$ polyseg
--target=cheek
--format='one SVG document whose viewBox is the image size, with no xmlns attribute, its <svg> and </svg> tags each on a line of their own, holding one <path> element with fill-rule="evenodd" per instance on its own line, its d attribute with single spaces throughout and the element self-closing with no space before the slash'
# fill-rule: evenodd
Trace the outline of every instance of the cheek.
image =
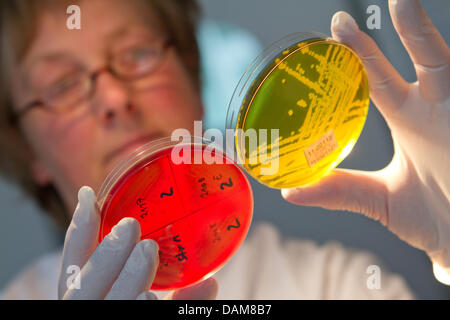
<svg viewBox="0 0 450 320">
<path fill-rule="evenodd" d="M 135 101 L 142 113 L 145 113 L 145 118 L 150 119 L 152 123 L 156 123 L 167 132 L 179 128 L 192 129 L 194 120 L 201 120 L 202 116 L 202 106 L 199 93 L 195 90 L 192 81 L 180 63 L 174 60 L 161 71 L 161 75 L 155 83 L 147 89 L 139 92 L 135 95 Z"/>
<path fill-rule="evenodd" d="M 32 142 L 33 148 L 38 157 L 42 161 L 49 172 L 53 181 L 57 184 L 64 184 L 76 188 L 81 183 L 89 183 L 92 169 L 92 161 L 94 157 L 93 146 L 90 142 L 92 140 L 93 128 L 89 121 L 84 120 L 77 118 L 73 118 L 69 120 L 51 118 L 53 119 L 40 119 L 40 122 L 33 118 L 33 123 L 38 123 L 39 125 L 33 129 L 29 138 Z"/>
<path fill-rule="evenodd" d="M 183 88 L 172 86 L 167 86 L 169 87 L 160 88 L 153 93 L 149 92 L 142 95 L 142 109 L 151 117 L 171 127 L 178 124 L 178 127 L 189 128 L 191 127 L 194 120 L 200 120 L 201 115 L 200 111 L 201 109 L 199 100 L 190 90 L 183 90 Z"/>
<path fill-rule="evenodd" d="M 158 123 L 160 123 L 160 127 L 164 128 L 168 135 L 171 135 L 172 131 L 179 128 L 184 128 L 189 130 L 192 132 L 195 119 L 196 120 L 201 120 L 202 116 L 202 110 L 200 98 L 190 88 L 170 87 L 159 92 L 157 99 L 158 103 L 154 104 L 151 104 L 151 108 L 145 108 Z M 147 97 L 147 101 L 151 101 L 152 97 Z"/>
</svg>

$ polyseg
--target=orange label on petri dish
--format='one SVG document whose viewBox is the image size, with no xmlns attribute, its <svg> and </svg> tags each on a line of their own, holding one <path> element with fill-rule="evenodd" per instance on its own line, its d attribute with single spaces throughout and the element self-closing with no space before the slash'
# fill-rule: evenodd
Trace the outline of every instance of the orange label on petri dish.
<svg viewBox="0 0 450 320">
<path fill-rule="evenodd" d="M 214 155 L 223 159 L 222 163 L 205 164 L 195 164 L 194 157 L 205 150 L 205 144 L 193 144 L 188 147 L 191 152 L 191 163 L 175 164 L 172 160 L 172 152 L 173 146 L 154 152 L 138 161 L 121 175 L 107 193 L 100 209 L 102 219 L 99 242 L 100 242 L 123 217 L 133 217 L 141 223 L 141 239 L 151 238 L 159 244 L 160 262 L 151 290 L 170 290 L 184 287 L 203 280 L 219 270 L 241 245 L 248 231 L 251 222 L 253 207 L 253 198 L 250 185 L 245 175 L 235 163 L 227 160 L 226 155 L 216 150 Z"/>
</svg>

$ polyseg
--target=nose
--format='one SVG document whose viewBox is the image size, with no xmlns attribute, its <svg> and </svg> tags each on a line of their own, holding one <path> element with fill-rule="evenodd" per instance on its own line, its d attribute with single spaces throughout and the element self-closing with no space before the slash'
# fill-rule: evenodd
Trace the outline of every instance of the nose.
<svg viewBox="0 0 450 320">
<path fill-rule="evenodd" d="M 101 72 L 97 77 L 95 92 L 92 103 L 94 104 L 94 110 L 101 121 L 108 124 L 114 121 L 117 117 L 124 116 L 132 111 L 133 109 L 130 99 L 130 93 L 126 85 L 109 72 Z"/>
</svg>

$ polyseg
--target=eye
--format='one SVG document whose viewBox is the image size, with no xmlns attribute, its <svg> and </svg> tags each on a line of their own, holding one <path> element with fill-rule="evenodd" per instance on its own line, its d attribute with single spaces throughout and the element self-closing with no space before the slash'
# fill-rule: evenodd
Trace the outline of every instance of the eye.
<svg viewBox="0 0 450 320">
<path fill-rule="evenodd" d="M 159 56 L 160 52 L 157 48 L 148 46 L 143 46 L 139 47 L 134 47 L 125 51 L 120 57 L 118 61 L 121 71 L 127 74 L 138 74 L 146 71 L 151 68 Z"/>
<path fill-rule="evenodd" d="M 51 95 L 58 95 L 60 94 L 68 91 L 75 86 L 79 84 L 79 77 L 75 76 L 70 76 L 61 79 L 52 85 L 48 88 L 48 93 Z"/>
<path fill-rule="evenodd" d="M 136 48 L 129 53 L 129 57 L 130 61 L 138 61 L 145 60 L 156 55 L 157 53 L 155 49 L 153 48 Z"/>
<path fill-rule="evenodd" d="M 85 94 L 86 84 L 81 74 L 77 74 L 62 78 L 47 89 L 44 95 L 45 99 L 48 103 L 56 105 L 69 103 L 73 100 L 77 100 L 81 96 Z"/>
</svg>

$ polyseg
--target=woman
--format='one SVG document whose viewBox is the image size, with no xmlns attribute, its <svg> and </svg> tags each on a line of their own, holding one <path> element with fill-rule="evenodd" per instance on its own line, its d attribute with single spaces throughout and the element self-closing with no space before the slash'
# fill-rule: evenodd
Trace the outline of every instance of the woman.
<svg viewBox="0 0 450 320">
<path fill-rule="evenodd" d="M 4 298 L 125 299 L 185 298 L 193 299 L 229 298 L 233 299 L 368 298 L 412 298 L 411 293 L 401 278 L 383 272 L 380 290 L 371 290 L 367 284 L 367 266 L 378 264 L 370 254 L 348 252 L 338 245 L 330 244 L 320 248 L 310 242 L 290 241 L 282 244 L 275 230 L 268 225 L 257 228 L 224 268 L 211 278 L 195 286 L 170 292 L 148 292 L 158 264 L 157 243 L 151 240 L 139 241 L 140 231 L 137 221 L 130 218 L 122 220 L 101 244 L 97 246 L 99 218 L 93 209 L 95 195 L 107 174 L 122 156 L 144 142 L 168 135 L 177 127 L 192 130 L 194 121 L 202 118 L 198 76 L 198 54 L 194 36 L 194 4 L 190 1 L 110 0 L 78 1 L 82 11 L 82 30 L 66 29 L 66 1 L 15 0 L 2 3 L 2 105 L 3 111 L 2 171 L 18 182 L 62 223 L 73 215 L 67 233 L 63 253 L 44 258 L 14 281 L 4 292 Z M 291 202 L 360 212 L 379 220 L 407 242 L 428 252 L 435 262 L 448 267 L 449 230 L 448 217 L 441 215 L 448 207 L 449 192 L 448 173 L 441 161 L 450 159 L 448 146 L 445 142 L 448 114 L 448 89 L 441 79 L 448 80 L 448 48 L 415 2 L 411 7 L 405 1 L 391 2 L 390 8 L 397 31 L 411 22 L 404 17 L 413 14 L 428 27 L 425 31 L 417 29 L 417 36 L 432 29 L 431 36 L 413 44 L 405 31 L 400 34 L 418 68 L 419 83 L 407 84 L 398 76 L 367 35 L 358 30 L 352 18 L 341 12 L 334 16 L 332 24 L 333 37 L 354 47 L 368 70 L 372 98 L 386 119 L 393 133 L 396 154 L 390 166 L 376 174 L 339 169 L 318 184 L 308 188 L 283 191 L 284 197 Z M 68 268 L 73 264 L 81 267 L 81 287 L 70 286 Z M 435 128 L 419 136 L 423 114 L 428 115 Z M 388 173 L 398 175 L 393 183 L 388 183 Z M 410 137 L 427 143 L 415 144 L 409 142 Z M 405 103 L 412 109 L 407 112 L 401 108 Z M 418 214 L 409 212 L 411 204 Z M 431 158 L 422 162 L 425 153 Z"/>
</svg>

